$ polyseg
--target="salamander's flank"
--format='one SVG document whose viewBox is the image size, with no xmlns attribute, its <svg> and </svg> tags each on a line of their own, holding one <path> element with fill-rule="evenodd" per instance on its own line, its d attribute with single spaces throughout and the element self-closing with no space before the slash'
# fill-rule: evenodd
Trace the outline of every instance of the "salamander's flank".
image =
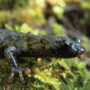
<svg viewBox="0 0 90 90">
<path fill-rule="evenodd" d="M 24 83 L 24 79 L 22 73 L 23 69 L 18 65 L 16 61 L 15 56 L 19 56 L 24 57 L 22 56 L 35 57 L 46 57 L 53 58 L 51 57 L 62 58 L 72 58 L 76 57 L 80 55 L 85 51 L 84 47 L 80 44 L 80 42 L 73 41 L 73 40 L 67 37 L 62 37 L 48 36 L 50 35 L 46 36 L 37 36 L 33 35 L 30 33 L 25 34 L 18 32 L 11 31 L 7 30 L 1 30 L 0 28 L 0 55 L 1 57 L 5 56 L 5 57 L 8 61 L 11 67 L 11 71 L 12 70 L 10 77 L 9 75 L 9 82 L 11 82 L 13 77 L 16 71 L 19 75 L 20 79 L 22 83 Z"/>
</svg>

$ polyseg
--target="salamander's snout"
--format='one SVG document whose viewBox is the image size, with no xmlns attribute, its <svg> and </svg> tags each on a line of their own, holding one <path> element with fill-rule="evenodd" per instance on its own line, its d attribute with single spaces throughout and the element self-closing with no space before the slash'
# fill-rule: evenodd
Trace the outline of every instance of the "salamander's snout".
<svg viewBox="0 0 90 90">
<path fill-rule="evenodd" d="M 77 55 L 79 55 L 85 52 L 85 48 L 81 45 L 80 44 L 76 44 L 72 46 L 72 50 L 73 49 L 76 54 L 77 52 Z"/>
<path fill-rule="evenodd" d="M 81 54 L 85 52 L 85 48 L 84 47 L 80 48 L 80 49 L 78 53 Z"/>
</svg>

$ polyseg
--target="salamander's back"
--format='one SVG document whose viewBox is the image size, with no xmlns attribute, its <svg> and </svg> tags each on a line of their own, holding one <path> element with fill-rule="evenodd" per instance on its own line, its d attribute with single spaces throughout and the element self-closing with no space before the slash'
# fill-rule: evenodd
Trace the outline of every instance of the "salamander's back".
<svg viewBox="0 0 90 90">
<path fill-rule="evenodd" d="M 0 47 L 4 46 L 2 45 L 7 46 L 14 46 L 16 42 L 17 43 L 18 41 L 22 41 L 20 40 L 24 38 L 24 34 L 19 32 L 12 31 L 4 29 L 0 29 Z"/>
</svg>

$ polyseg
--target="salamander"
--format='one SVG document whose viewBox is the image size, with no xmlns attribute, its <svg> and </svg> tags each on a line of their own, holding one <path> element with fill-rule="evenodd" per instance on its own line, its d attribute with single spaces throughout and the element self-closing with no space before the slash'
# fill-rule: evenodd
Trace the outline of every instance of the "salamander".
<svg viewBox="0 0 90 90">
<path fill-rule="evenodd" d="M 22 73 L 23 69 L 18 65 L 15 57 L 25 57 L 23 56 L 32 57 L 43 57 L 41 58 L 45 57 L 52 58 L 52 57 L 59 58 L 73 58 L 78 56 L 82 54 L 85 50 L 85 48 L 81 45 L 82 44 L 78 41 L 73 40 L 68 37 L 64 37 L 48 35 L 34 35 L 31 33 L 30 32 L 25 34 L 20 32 L 18 32 L 7 30 L 0 29 L 0 57 L 7 58 L 5 59 L 9 61 L 8 62 L 11 68 L 11 73 L 9 77 L 9 81 L 12 81 L 13 76 L 14 78 L 15 72 L 17 72 L 20 78 L 21 82 L 24 82 L 24 79 Z"/>
</svg>

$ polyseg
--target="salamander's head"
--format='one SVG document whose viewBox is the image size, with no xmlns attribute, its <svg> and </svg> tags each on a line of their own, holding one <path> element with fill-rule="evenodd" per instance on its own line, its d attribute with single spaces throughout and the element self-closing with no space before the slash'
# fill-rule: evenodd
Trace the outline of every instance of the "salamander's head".
<svg viewBox="0 0 90 90">
<path fill-rule="evenodd" d="M 75 41 L 67 37 L 64 37 L 63 40 L 63 44 L 61 48 L 63 55 L 62 53 L 62 57 L 71 58 L 69 57 L 73 58 L 71 57 L 76 57 L 82 54 L 85 50 L 85 48 L 80 44 L 80 40 Z"/>
</svg>

